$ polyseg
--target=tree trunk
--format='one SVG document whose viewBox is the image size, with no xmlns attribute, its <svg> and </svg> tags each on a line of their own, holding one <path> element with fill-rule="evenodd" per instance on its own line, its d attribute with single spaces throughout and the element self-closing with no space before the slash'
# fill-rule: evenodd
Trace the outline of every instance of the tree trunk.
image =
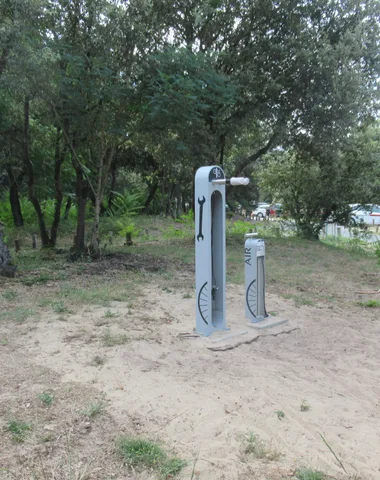
<svg viewBox="0 0 380 480">
<path fill-rule="evenodd" d="M 71 196 L 67 198 L 63 219 L 66 220 L 68 219 L 68 217 L 72 204 L 72 200 Z"/>
<path fill-rule="evenodd" d="M 108 201 L 108 208 L 112 213 L 113 202 L 114 198 L 114 194 L 116 187 L 117 175 L 117 171 L 116 162 L 113 162 L 113 164 L 111 168 L 111 180 L 110 191 Z"/>
<path fill-rule="evenodd" d="M 9 177 L 10 183 L 10 196 L 9 196 L 12 213 L 14 221 L 14 225 L 17 227 L 22 227 L 24 224 L 19 198 L 18 185 L 17 180 L 13 172 L 12 168 L 8 165 L 6 168 Z"/>
<path fill-rule="evenodd" d="M 55 207 L 53 220 L 51 228 L 50 237 L 50 246 L 55 247 L 56 245 L 57 236 L 61 215 L 61 210 L 63 198 L 61 183 L 61 168 L 64 160 L 65 154 L 65 145 L 61 151 L 60 147 L 61 135 L 60 129 L 58 126 L 56 134 L 55 159 L 54 175 L 55 195 Z"/>
<path fill-rule="evenodd" d="M 172 202 L 173 202 L 173 196 L 175 189 L 176 185 L 174 184 L 173 184 L 169 195 L 168 196 L 166 208 L 166 216 L 167 216 L 171 215 L 174 220 L 176 218 L 175 215 Z"/>
<path fill-rule="evenodd" d="M 0 275 L 8 277 L 15 277 L 16 268 L 12 265 L 10 253 L 8 248 L 3 239 L 3 226 L 0 221 Z"/>
<path fill-rule="evenodd" d="M 144 207 L 142 212 L 145 214 L 148 212 L 149 207 L 153 200 L 157 191 L 159 182 L 157 177 L 155 179 L 151 186 L 150 185 L 150 190 L 147 198 L 145 202 Z"/>
<path fill-rule="evenodd" d="M 76 172 L 76 190 L 77 212 L 77 222 L 74 246 L 74 252 L 77 259 L 82 256 L 85 251 L 85 215 L 88 193 L 88 182 L 83 173 L 81 166 L 74 167 Z"/>
<path fill-rule="evenodd" d="M 42 243 L 42 247 L 48 247 L 50 244 L 49 236 L 46 228 L 44 216 L 38 199 L 34 190 L 34 167 L 29 155 L 29 110 L 30 102 L 29 98 L 25 98 L 24 105 L 24 118 L 23 141 L 23 159 L 26 169 L 28 177 L 28 196 L 37 214 L 40 233 Z"/>
<path fill-rule="evenodd" d="M 99 156 L 98 174 L 96 192 L 93 192 L 95 197 L 94 212 L 94 216 L 90 246 L 90 250 L 92 255 L 97 258 L 101 255 L 99 229 L 101 209 L 106 181 L 108 177 L 109 171 L 114 155 L 115 150 L 112 146 Z"/>
</svg>

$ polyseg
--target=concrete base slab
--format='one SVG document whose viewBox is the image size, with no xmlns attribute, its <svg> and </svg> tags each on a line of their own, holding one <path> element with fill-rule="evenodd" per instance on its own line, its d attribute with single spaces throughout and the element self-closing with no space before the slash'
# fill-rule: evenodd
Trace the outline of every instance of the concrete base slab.
<svg viewBox="0 0 380 480">
<path fill-rule="evenodd" d="M 223 351 L 233 349 L 245 344 L 250 344 L 257 340 L 260 337 L 268 337 L 291 333 L 295 330 L 299 330 L 299 327 L 292 327 L 288 324 L 288 320 L 277 317 L 277 318 L 272 317 L 264 320 L 264 321 L 254 324 L 249 324 L 248 329 L 244 330 L 232 327 L 229 332 L 216 332 L 211 336 L 207 338 L 204 338 L 204 344 L 207 349 L 215 351 Z"/>
<path fill-rule="evenodd" d="M 257 330 L 263 330 L 273 328 L 278 326 L 287 324 L 289 320 L 281 318 L 269 316 L 266 319 L 256 323 L 249 323 L 249 327 L 250 327 Z"/>
</svg>

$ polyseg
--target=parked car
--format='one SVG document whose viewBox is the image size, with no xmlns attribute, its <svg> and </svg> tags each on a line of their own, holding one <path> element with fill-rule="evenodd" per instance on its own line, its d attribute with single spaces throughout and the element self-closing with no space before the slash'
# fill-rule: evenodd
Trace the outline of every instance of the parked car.
<svg viewBox="0 0 380 480">
<path fill-rule="evenodd" d="M 282 205 L 277 203 L 270 206 L 270 215 L 273 217 L 280 217 L 282 214 Z"/>
<path fill-rule="evenodd" d="M 262 203 L 262 202 L 258 204 L 257 208 L 256 208 L 252 211 L 251 218 L 254 219 L 260 220 L 264 219 L 267 215 L 267 211 L 270 207 L 271 205 L 267 203 Z"/>
<path fill-rule="evenodd" d="M 354 207 L 352 208 L 350 222 L 353 226 L 362 223 L 370 225 L 374 224 L 379 225 L 380 223 L 380 206 L 373 204 L 366 204 L 364 205 L 358 204 L 352 206 Z"/>
</svg>

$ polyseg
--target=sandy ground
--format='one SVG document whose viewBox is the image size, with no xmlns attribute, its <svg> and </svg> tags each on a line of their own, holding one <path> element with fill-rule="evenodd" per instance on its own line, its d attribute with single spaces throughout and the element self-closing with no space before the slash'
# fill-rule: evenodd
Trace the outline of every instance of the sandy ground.
<svg viewBox="0 0 380 480">
<path fill-rule="evenodd" d="M 192 332 L 194 327 L 194 298 L 183 298 L 183 292 L 167 292 L 158 285 L 149 287 L 131 307 L 121 302 L 114 302 L 110 308 L 87 307 L 67 315 L 44 314 L 38 322 L 29 321 L 16 326 L 0 321 L 0 337 L 8 339 L 7 345 L 0 346 L 0 427 L 2 431 L 0 462 L 4 478 L 70 478 L 66 473 L 28 476 L 28 459 L 36 458 L 36 447 L 32 442 L 14 446 L 5 430 L 12 410 L 33 411 L 35 423 L 40 425 L 34 435 L 46 432 L 69 431 L 73 442 L 77 471 L 76 479 L 151 478 L 149 474 L 129 474 L 116 457 L 111 445 L 114 437 L 123 431 L 160 441 L 190 463 L 180 478 L 210 480 L 287 479 L 300 466 L 319 469 L 337 478 L 380 479 L 380 320 L 378 312 L 356 307 L 350 310 L 324 306 L 296 308 L 293 302 L 269 293 L 267 299 L 267 309 L 290 321 L 287 326 L 266 331 L 258 340 L 224 352 L 209 349 L 224 344 L 213 338 L 182 338 L 179 334 Z M 243 316 L 244 287 L 228 286 L 227 317 L 233 333 L 250 332 L 239 337 L 240 342 L 255 336 Z M 251 431 L 263 438 L 268 450 L 281 453 L 279 460 L 269 462 L 243 456 L 242 436 Z M 87 401 L 100 398 L 107 402 L 106 412 L 90 425 L 77 413 Z M 60 416 L 56 419 L 53 406 L 48 413 L 34 402 L 37 392 L 50 387 L 60 404 Z M 107 347 L 103 345 L 102 338 L 106 332 L 129 335 L 127 344 Z M 59 473 L 59 464 L 49 465 L 49 446 L 43 445 L 41 464 Z M 320 436 L 324 437 L 347 471 L 347 476 Z M 67 463 L 67 450 L 61 445 L 61 464 Z M 97 366 L 92 361 L 97 354 L 106 362 Z M 305 400 L 310 407 L 308 411 L 301 411 L 300 405 Z M 286 415 L 281 421 L 276 413 L 279 409 Z M 116 315 L 105 319 L 107 309 Z"/>
</svg>

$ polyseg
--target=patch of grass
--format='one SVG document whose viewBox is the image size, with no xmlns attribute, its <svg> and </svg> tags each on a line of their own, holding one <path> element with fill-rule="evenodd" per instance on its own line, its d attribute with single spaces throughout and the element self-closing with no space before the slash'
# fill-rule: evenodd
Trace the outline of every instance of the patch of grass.
<svg viewBox="0 0 380 480">
<path fill-rule="evenodd" d="M 121 302 L 126 300 L 126 295 L 125 288 L 119 291 L 115 286 L 107 285 L 100 287 L 96 287 L 87 289 L 76 287 L 70 284 L 67 284 L 61 287 L 61 296 L 70 300 L 70 302 L 79 304 L 100 305 L 108 306 L 110 301 L 119 301 Z M 126 289 L 128 289 L 129 285 L 126 285 Z"/>
<path fill-rule="evenodd" d="M 303 295 L 298 295 L 300 296 L 295 296 L 294 299 L 296 307 L 305 306 L 314 306 L 315 304 L 315 302 L 311 299 Z"/>
<path fill-rule="evenodd" d="M 372 299 L 365 301 L 360 301 L 359 300 L 358 305 L 366 308 L 380 308 L 380 301 Z"/>
<path fill-rule="evenodd" d="M 52 300 L 48 298 L 42 298 L 37 302 L 38 307 L 43 308 L 51 305 L 52 304 Z"/>
<path fill-rule="evenodd" d="M 310 406 L 307 402 L 306 400 L 302 400 L 300 407 L 300 409 L 302 412 L 309 411 L 311 407 Z"/>
<path fill-rule="evenodd" d="M 4 292 L 3 291 L 2 296 L 3 298 L 10 301 L 16 299 L 18 297 L 18 293 L 12 290 L 8 290 Z"/>
<path fill-rule="evenodd" d="M 128 340 L 128 336 L 125 334 L 119 334 L 113 335 L 109 329 L 107 329 L 102 338 L 103 345 L 108 347 L 125 344 Z"/>
<path fill-rule="evenodd" d="M 103 318 L 115 318 L 119 316 L 120 316 L 120 314 L 116 312 L 112 312 L 108 309 L 103 316 Z"/>
<path fill-rule="evenodd" d="M 165 460 L 166 456 L 160 445 L 152 441 L 131 437 L 123 436 L 118 439 L 117 446 L 118 451 L 123 460 L 126 465 L 131 466 L 135 468 L 146 469 L 150 468 L 157 469 L 162 465 Z"/>
<path fill-rule="evenodd" d="M 285 414 L 282 410 L 278 410 L 275 412 L 279 420 L 283 420 L 281 419 L 285 418 Z"/>
<path fill-rule="evenodd" d="M 281 453 L 276 450 L 268 449 L 264 441 L 261 440 L 259 436 L 249 431 L 248 435 L 243 437 L 244 453 L 249 456 L 253 456 L 255 458 L 270 461 L 276 461 L 281 457 Z"/>
<path fill-rule="evenodd" d="M 28 318 L 34 316 L 35 314 L 34 310 L 21 307 L 20 307 L 4 312 L 0 312 L 0 320 L 3 319 L 8 319 L 13 320 L 19 323 L 25 322 L 24 321 Z"/>
<path fill-rule="evenodd" d="M 27 286 L 31 286 L 35 284 L 39 284 L 46 283 L 49 281 L 55 280 L 53 279 L 55 278 L 51 275 L 46 273 L 41 273 L 41 274 L 33 276 L 22 278 L 20 282 Z"/>
<path fill-rule="evenodd" d="M 298 480 L 323 480 L 327 479 L 326 475 L 322 472 L 306 468 L 301 468 L 303 469 L 297 469 L 295 473 L 295 478 Z"/>
<path fill-rule="evenodd" d="M 94 403 L 91 403 L 86 409 L 82 411 L 82 414 L 89 418 L 93 418 L 99 415 L 104 412 L 106 408 L 106 404 L 102 402 L 98 402 Z"/>
<path fill-rule="evenodd" d="M 43 392 L 42 394 L 38 395 L 38 397 L 45 406 L 50 406 L 52 403 L 54 398 L 52 394 L 50 394 L 47 392 Z"/>
<path fill-rule="evenodd" d="M 177 457 L 169 457 L 159 444 L 152 441 L 139 438 L 125 436 L 121 436 L 117 441 L 117 450 L 125 464 L 137 470 L 146 470 L 148 469 L 157 471 L 161 479 L 164 480 L 176 478 L 181 471 L 186 465 L 185 461 Z"/>
<path fill-rule="evenodd" d="M 10 431 L 12 435 L 12 439 L 16 442 L 20 443 L 24 442 L 27 434 L 27 432 L 31 430 L 31 425 L 25 422 L 16 420 L 13 420 L 8 423 L 8 431 Z"/>
<path fill-rule="evenodd" d="M 52 441 L 54 437 L 53 438 L 53 434 L 49 433 L 48 434 L 41 436 L 40 439 L 42 443 L 46 443 Z"/>
<path fill-rule="evenodd" d="M 5 346 L 8 345 L 8 339 L 6 338 L 4 338 L 0 340 L 0 344 L 1 346 Z"/>
<path fill-rule="evenodd" d="M 105 358 L 98 355 L 94 356 L 90 364 L 91 365 L 95 366 L 99 366 L 104 365 L 105 361 Z"/>
<path fill-rule="evenodd" d="M 177 457 L 167 459 L 165 462 L 163 462 L 159 469 L 159 472 L 162 478 L 166 480 L 167 479 L 171 479 L 176 477 L 182 470 L 187 464 L 187 462 Z"/>
<path fill-rule="evenodd" d="M 183 295 L 182 298 L 184 299 L 188 299 L 192 298 L 192 297 L 190 293 L 187 293 Z"/>
<path fill-rule="evenodd" d="M 56 301 L 58 302 L 53 302 L 52 307 L 54 312 L 59 314 L 62 313 L 68 313 L 69 311 L 69 310 L 65 305 L 63 301 Z"/>
</svg>

